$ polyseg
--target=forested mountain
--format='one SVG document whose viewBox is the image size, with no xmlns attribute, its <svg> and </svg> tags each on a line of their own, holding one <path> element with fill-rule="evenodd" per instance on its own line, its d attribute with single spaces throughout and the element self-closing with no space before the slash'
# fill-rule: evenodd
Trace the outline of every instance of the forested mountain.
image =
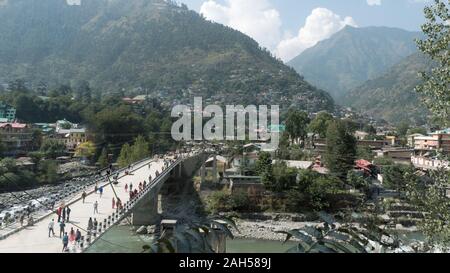
<svg viewBox="0 0 450 273">
<path fill-rule="evenodd" d="M 420 33 L 385 27 L 374 27 L 356 28 L 348 26 L 328 39 L 320 42 L 315 46 L 306 50 L 288 63 L 304 76 L 306 80 L 330 93 L 336 99 L 340 102 L 345 93 L 369 80 L 378 77 L 393 65 L 397 63 L 404 58 L 416 52 L 416 47 L 413 39 L 420 37 Z"/>
<path fill-rule="evenodd" d="M 373 80 L 370 80 L 361 86 L 356 88 L 347 94 L 345 98 L 346 104 L 361 110 L 378 118 L 382 118 L 393 123 L 407 122 L 413 124 L 421 125 L 426 123 L 428 116 L 428 112 L 425 106 L 421 103 L 419 95 L 414 90 L 415 86 L 419 84 L 421 80 L 419 74 L 422 71 L 429 71 L 432 67 L 432 62 L 426 57 L 420 53 L 415 53 L 394 66 L 383 75 Z"/>
<path fill-rule="evenodd" d="M 75 86 L 88 83 L 92 89 L 106 93 L 133 94 L 146 93 L 160 97 L 169 103 L 192 100 L 193 95 L 207 97 L 213 102 L 257 104 L 279 104 L 284 107 L 294 106 L 312 111 L 333 108 L 333 101 L 329 95 L 305 82 L 296 72 L 271 56 L 269 52 L 262 50 L 254 40 L 243 34 L 225 26 L 207 21 L 200 15 L 186 7 L 162 0 L 96 0 L 82 1 L 82 5 L 67 5 L 65 0 L 3 0 L 0 9 L 0 84 L 19 78 L 23 79 L 35 87 L 39 85 L 53 87 L 63 84 Z"/>
</svg>

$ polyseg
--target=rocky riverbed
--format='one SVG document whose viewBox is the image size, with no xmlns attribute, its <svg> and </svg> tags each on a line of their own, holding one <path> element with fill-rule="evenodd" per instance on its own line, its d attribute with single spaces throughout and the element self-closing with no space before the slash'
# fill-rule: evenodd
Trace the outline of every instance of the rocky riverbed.
<svg viewBox="0 0 450 273">
<path fill-rule="evenodd" d="M 307 226 L 313 226 L 319 224 L 316 222 L 298 222 L 286 221 L 264 220 L 265 221 L 257 220 L 237 220 L 236 224 L 239 230 L 232 233 L 238 238 L 251 239 L 267 240 L 284 241 L 287 235 L 277 233 L 277 231 L 287 231 L 300 228 Z"/>
<path fill-rule="evenodd" d="M 83 186 L 87 185 L 96 179 L 100 177 L 98 174 L 95 173 L 82 177 L 70 179 L 56 185 L 47 185 L 32 189 L 29 189 L 25 191 L 18 191 L 10 193 L 0 193 L 0 214 L 2 215 L 6 213 L 16 216 L 18 216 L 13 214 L 24 212 L 22 211 L 29 206 L 32 212 L 38 210 L 45 209 L 42 205 L 49 206 L 53 201 L 57 202 L 66 196 L 82 189 Z"/>
<path fill-rule="evenodd" d="M 307 226 L 317 226 L 322 222 L 312 215 L 302 214 L 280 213 L 251 213 L 247 214 L 241 214 L 235 221 L 239 231 L 233 230 L 233 234 L 238 238 L 249 239 L 271 240 L 284 241 L 287 235 L 276 233 L 279 231 L 287 231 L 295 229 L 303 228 Z M 418 232 L 417 226 L 404 226 L 400 224 L 397 224 L 392 227 L 398 232 L 404 234 Z M 355 222 L 354 225 L 358 226 L 359 224 Z M 384 227 L 383 225 L 379 227 Z"/>
</svg>

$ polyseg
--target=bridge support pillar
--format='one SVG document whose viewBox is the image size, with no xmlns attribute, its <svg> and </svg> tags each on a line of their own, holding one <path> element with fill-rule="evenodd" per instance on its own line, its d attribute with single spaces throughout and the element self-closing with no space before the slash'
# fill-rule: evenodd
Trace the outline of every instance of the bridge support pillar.
<svg viewBox="0 0 450 273">
<path fill-rule="evenodd" d="M 158 201 L 158 192 L 150 193 L 150 196 L 140 201 L 138 205 L 133 209 L 132 219 L 132 223 L 134 226 L 153 225 L 159 223 L 161 217 L 158 211 L 159 202 Z"/>
</svg>

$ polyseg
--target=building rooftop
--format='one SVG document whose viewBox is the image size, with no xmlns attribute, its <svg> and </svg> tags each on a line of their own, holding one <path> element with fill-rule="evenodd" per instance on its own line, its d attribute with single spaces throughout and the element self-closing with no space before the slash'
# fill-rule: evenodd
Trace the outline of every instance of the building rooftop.
<svg viewBox="0 0 450 273">
<path fill-rule="evenodd" d="M 216 158 L 217 161 L 222 162 L 226 162 L 224 163 L 228 162 L 227 158 L 223 157 L 224 156 L 217 155 Z M 214 157 L 210 157 L 206 162 L 207 163 L 212 162 L 214 159 Z"/>
<path fill-rule="evenodd" d="M 408 137 L 421 137 L 425 135 L 419 133 L 415 133 L 415 134 L 408 135 Z"/>
<path fill-rule="evenodd" d="M 0 123 L 0 128 L 6 127 L 7 126 L 11 126 L 12 128 L 19 129 L 23 129 L 27 127 L 27 124 L 22 123 L 18 123 L 14 122 L 15 123 Z"/>
<path fill-rule="evenodd" d="M 446 129 L 441 130 L 431 133 L 432 135 L 443 134 L 450 134 L 450 128 L 446 128 Z"/>
<path fill-rule="evenodd" d="M 312 167 L 314 163 L 311 161 L 302 161 L 284 160 L 280 160 L 282 161 L 280 162 L 285 162 L 288 167 L 291 168 L 304 169 L 308 169 Z M 280 161 L 276 160 L 272 161 L 275 163 Z"/>
<path fill-rule="evenodd" d="M 420 137 L 415 137 L 415 140 L 435 140 L 437 139 L 432 136 L 422 136 Z"/>
<path fill-rule="evenodd" d="M 84 128 L 75 128 L 71 129 L 61 129 L 57 130 L 58 135 L 59 134 L 62 134 L 67 135 L 71 133 L 85 133 L 86 131 L 86 129 Z"/>
</svg>

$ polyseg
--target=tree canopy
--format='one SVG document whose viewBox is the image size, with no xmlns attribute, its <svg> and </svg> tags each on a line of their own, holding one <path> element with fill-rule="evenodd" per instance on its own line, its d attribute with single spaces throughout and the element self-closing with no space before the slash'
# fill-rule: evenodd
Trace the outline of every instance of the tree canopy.
<svg viewBox="0 0 450 273">
<path fill-rule="evenodd" d="M 445 0 L 435 0 L 432 5 L 425 7 L 424 12 L 427 22 L 422 25 L 422 30 L 427 38 L 423 40 L 417 40 L 417 44 L 420 50 L 434 61 L 437 65 L 433 68 L 431 72 L 422 72 L 421 75 L 424 82 L 416 87 L 416 91 L 422 94 L 425 104 L 435 116 L 439 122 L 445 125 L 450 125 L 450 56 L 449 52 L 450 48 L 450 27 L 449 23 L 450 19 L 449 2 Z"/>
<path fill-rule="evenodd" d="M 349 171 L 353 168 L 356 155 L 356 140 L 346 124 L 346 123 L 340 120 L 336 120 L 331 122 L 327 130 L 327 141 L 326 146 L 325 161 L 326 165 L 332 174 L 335 174 L 340 177 L 345 177 Z"/>
</svg>

